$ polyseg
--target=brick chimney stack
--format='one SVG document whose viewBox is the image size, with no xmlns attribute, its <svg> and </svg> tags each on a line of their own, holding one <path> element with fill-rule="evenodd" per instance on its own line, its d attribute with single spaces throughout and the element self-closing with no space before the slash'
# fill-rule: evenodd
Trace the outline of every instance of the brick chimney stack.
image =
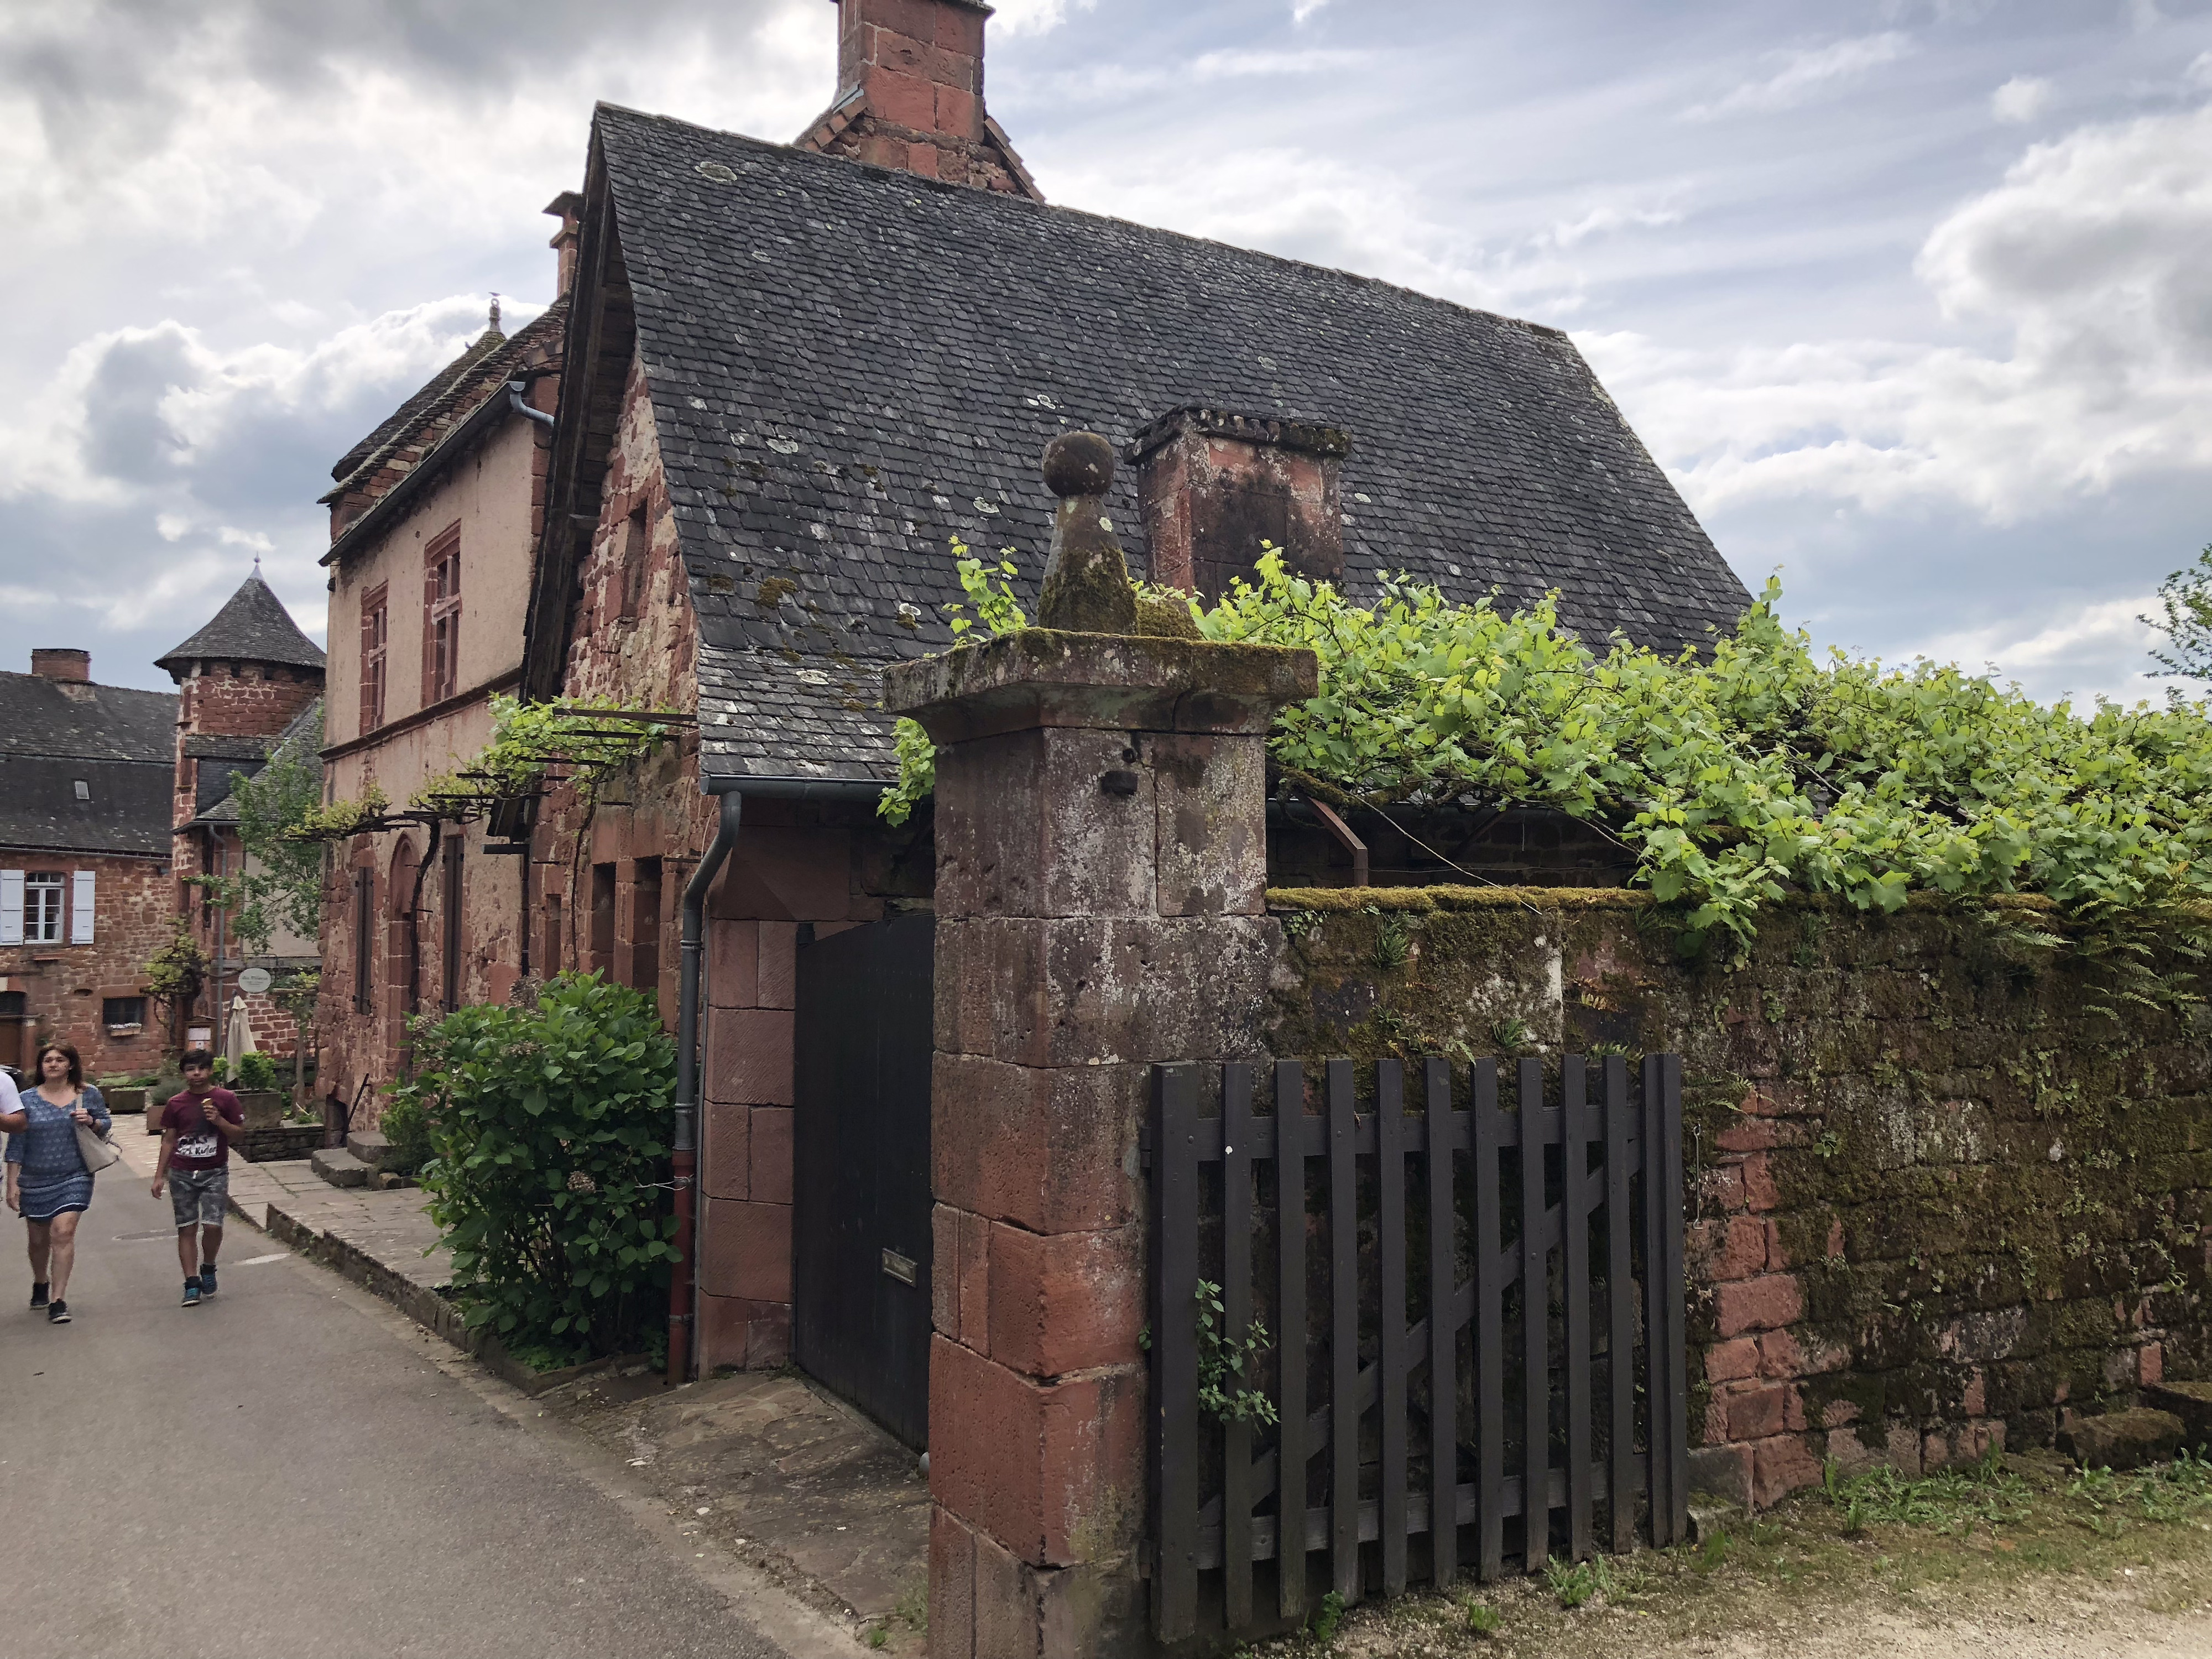
<svg viewBox="0 0 2212 1659">
<path fill-rule="evenodd" d="M 544 214 L 560 218 L 561 228 L 547 245 L 556 252 L 558 264 L 556 298 L 568 295 L 573 287 L 580 230 L 580 218 L 585 199 L 580 191 L 566 191 L 556 196 L 543 210 Z"/>
<path fill-rule="evenodd" d="M 89 651 L 75 648 L 34 648 L 32 653 L 31 672 L 38 677 L 64 683 L 89 683 Z"/>
<path fill-rule="evenodd" d="M 1005 134 L 987 112 L 983 88 L 984 28 L 992 9 L 976 0 L 836 0 L 839 9 L 839 90 L 830 108 L 798 140 L 799 147 L 967 185 L 1043 199 Z"/>
</svg>

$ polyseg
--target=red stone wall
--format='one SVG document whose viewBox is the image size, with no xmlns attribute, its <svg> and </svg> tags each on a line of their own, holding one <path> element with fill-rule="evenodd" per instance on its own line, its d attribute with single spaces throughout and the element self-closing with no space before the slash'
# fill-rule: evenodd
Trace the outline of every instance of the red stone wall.
<svg viewBox="0 0 2212 1659">
<path fill-rule="evenodd" d="M 144 963 L 168 940 L 175 891 L 164 864 L 154 859 L 65 854 L 48 850 L 0 849 L 0 866 L 27 870 L 94 871 L 94 939 L 90 945 L 69 945 L 65 911 L 63 942 L 0 947 L 0 991 L 24 992 L 27 1016 L 20 1057 L 6 1051 L 15 1032 L 0 1025 L 0 1059 L 28 1066 L 36 1042 L 66 1041 L 77 1047 L 89 1078 L 111 1077 L 154 1071 L 161 1065 L 167 1042 L 162 1008 L 149 997 L 145 1026 L 137 1034 L 110 1034 L 102 1022 L 103 1000 L 109 997 L 144 995 Z"/>
</svg>

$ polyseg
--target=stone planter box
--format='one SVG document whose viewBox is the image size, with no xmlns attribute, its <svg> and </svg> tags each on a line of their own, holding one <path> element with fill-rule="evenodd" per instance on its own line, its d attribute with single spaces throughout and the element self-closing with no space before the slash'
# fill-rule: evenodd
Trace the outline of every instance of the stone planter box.
<svg viewBox="0 0 2212 1659">
<path fill-rule="evenodd" d="M 249 1129 L 235 1144 L 236 1152 L 247 1162 L 257 1163 L 305 1159 L 320 1146 L 325 1132 L 319 1124 L 285 1125 L 272 1128 Z"/>
<path fill-rule="evenodd" d="M 250 1132 L 281 1128 L 289 1098 L 284 1092 L 276 1091 L 242 1091 L 236 1093 L 243 1110 L 246 1127 Z"/>
<path fill-rule="evenodd" d="M 112 1115 L 142 1115 L 148 1108 L 149 1090 L 143 1086 L 102 1090 L 103 1097 Z"/>
</svg>

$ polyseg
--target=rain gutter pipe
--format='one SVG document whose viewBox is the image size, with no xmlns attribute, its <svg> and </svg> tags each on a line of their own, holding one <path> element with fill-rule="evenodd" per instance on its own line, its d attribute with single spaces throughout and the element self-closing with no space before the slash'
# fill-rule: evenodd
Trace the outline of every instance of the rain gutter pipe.
<svg viewBox="0 0 2212 1659">
<path fill-rule="evenodd" d="M 507 400 L 514 411 L 550 429 L 558 424 L 554 415 L 535 409 L 525 400 L 525 384 L 520 381 L 509 381 L 506 387 Z"/>
<path fill-rule="evenodd" d="M 699 1042 L 705 905 L 708 895 L 738 838 L 745 796 L 766 799 L 874 802 L 886 786 L 874 780 L 708 775 L 702 781 L 702 793 L 720 799 L 717 830 L 685 887 L 682 908 L 678 1045 L 678 1073 L 672 1164 L 679 1257 L 671 1282 L 667 1380 L 673 1385 L 690 1380 L 695 1359 L 698 1310 L 697 1262 L 703 1206 L 697 1202 L 696 1177 L 699 1137 Z"/>
</svg>

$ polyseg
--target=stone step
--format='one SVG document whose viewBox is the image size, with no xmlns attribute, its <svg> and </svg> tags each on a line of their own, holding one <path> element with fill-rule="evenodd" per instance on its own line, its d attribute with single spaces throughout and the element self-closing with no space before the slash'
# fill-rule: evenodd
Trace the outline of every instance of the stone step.
<svg viewBox="0 0 2212 1659">
<path fill-rule="evenodd" d="M 2172 1413 L 2184 1424 L 2189 1445 L 2197 1448 L 2212 1444 L 2212 1383 L 2199 1382 L 2177 1382 L 2146 1384 L 2142 1390 L 2145 1405 Z"/>
<path fill-rule="evenodd" d="M 358 1188 L 367 1184 L 372 1167 L 344 1149 L 324 1148 L 313 1152 L 310 1160 L 313 1170 L 329 1184 L 342 1188 Z"/>
<path fill-rule="evenodd" d="M 2078 1417 L 2058 1431 L 2058 1447 L 2084 1469 L 2107 1468 L 2118 1474 L 2172 1457 L 2183 1443 L 2187 1431 L 2181 1419 L 2170 1412 L 2140 1407 L 2092 1417 Z"/>
<path fill-rule="evenodd" d="M 344 1149 L 371 1169 L 381 1169 L 391 1150 L 391 1143 L 381 1133 L 374 1130 L 357 1130 L 348 1133 Z"/>
</svg>

